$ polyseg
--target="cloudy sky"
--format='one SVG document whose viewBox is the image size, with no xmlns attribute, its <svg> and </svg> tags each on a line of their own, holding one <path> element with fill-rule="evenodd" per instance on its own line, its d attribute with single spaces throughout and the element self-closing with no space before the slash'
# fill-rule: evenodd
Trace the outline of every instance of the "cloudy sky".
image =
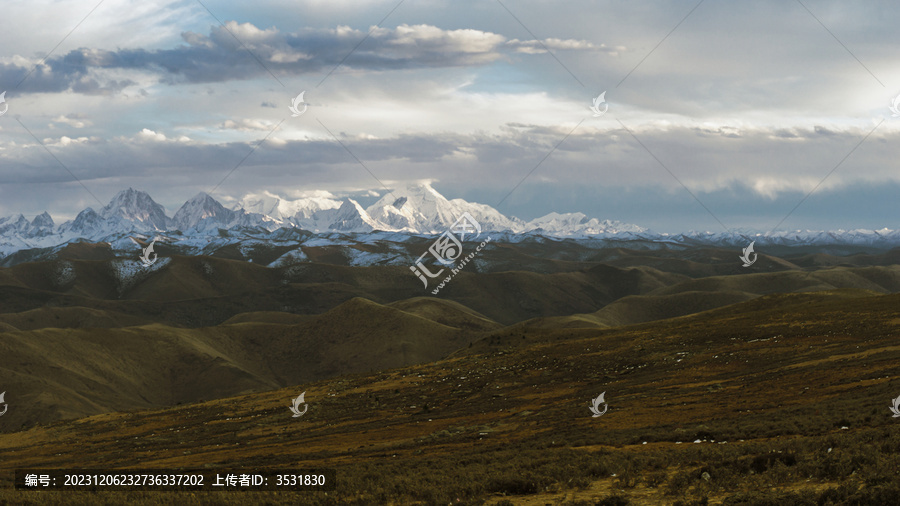
<svg viewBox="0 0 900 506">
<path fill-rule="evenodd" d="M 338 196 L 380 193 L 411 181 L 428 180 L 445 195 L 496 206 L 503 213 L 529 220 L 555 210 L 635 223 L 660 232 L 793 229 L 900 228 L 900 121 L 889 108 L 900 92 L 900 4 L 890 1 L 858 3 L 811 0 L 741 2 L 607 1 L 258 0 L 254 2 L 142 0 L 69 1 L 17 0 L 3 2 L 4 31 L 0 36 L 0 92 L 6 92 L 0 124 L 0 217 L 21 212 L 30 218 L 47 209 L 59 223 L 86 207 L 98 208 L 128 186 L 147 191 L 172 214 L 188 198 L 204 190 L 226 204 L 248 193 L 267 191 L 292 199 L 324 189 Z M 608 112 L 596 118 L 588 107 L 604 90 Z M 307 112 L 295 118 L 287 107 L 303 91 Z"/>
</svg>

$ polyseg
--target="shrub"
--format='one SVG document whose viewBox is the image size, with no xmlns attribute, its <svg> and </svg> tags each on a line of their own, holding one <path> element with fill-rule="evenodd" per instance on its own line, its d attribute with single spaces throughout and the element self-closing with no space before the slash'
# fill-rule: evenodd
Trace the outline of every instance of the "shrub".
<svg viewBox="0 0 900 506">
<path fill-rule="evenodd" d="M 594 506 L 626 506 L 630 505 L 630 500 L 626 497 L 616 494 L 614 494 L 598 501 Z"/>
</svg>

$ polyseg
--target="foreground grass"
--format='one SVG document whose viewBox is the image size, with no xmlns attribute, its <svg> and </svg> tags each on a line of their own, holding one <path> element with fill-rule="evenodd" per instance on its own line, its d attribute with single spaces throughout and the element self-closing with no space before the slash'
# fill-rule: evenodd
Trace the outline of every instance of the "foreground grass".
<svg viewBox="0 0 900 506">
<path fill-rule="evenodd" d="M 0 487 L 0 504 L 66 505 L 73 504 L 312 504 L 432 504 L 541 505 L 549 504 L 812 505 L 897 505 L 900 498 L 900 426 L 888 409 L 900 371 L 898 295 L 876 297 L 808 294 L 769 297 L 690 317 L 618 329 L 500 332 L 466 352 L 439 362 L 304 385 L 311 412 L 299 421 L 287 416 L 286 406 L 297 389 L 286 389 L 157 410 L 101 415 L 0 435 L 0 486 L 10 484 L 14 467 L 209 468 L 336 468 L 338 475 L 337 491 L 326 493 L 211 492 L 207 493 L 21 493 Z M 605 390 L 610 411 L 600 419 L 589 416 L 588 400 Z"/>
<path fill-rule="evenodd" d="M 442 455 L 354 463 L 338 466 L 338 490 L 330 493 L 211 492 L 205 493 L 125 492 L 18 492 L 7 489 L 0 491 L 0 504 L 45 505 L 92 504 L 182 505 L 307 504 L 313 505 L 422 504 L 515 504 L 529 496 L 585 491 L 598 482 L 609 482 L 611 493 L 567 502 L 571 504 L 625 505 L 630 504 L 820 505 L 837 504 L 893 504 L 900 498 L 900 426 L 839 432 L 825 436 L 738 443 L 662 444 L 599 448 L 591 447 L 570 447 L 560 441 L 542 447 L 526 441 L 518 445 L 498 445 L 489 451 L 479 450 Z M 642 498 L 628 499 L 632 491 L 643 489 Z"/>
</svg>

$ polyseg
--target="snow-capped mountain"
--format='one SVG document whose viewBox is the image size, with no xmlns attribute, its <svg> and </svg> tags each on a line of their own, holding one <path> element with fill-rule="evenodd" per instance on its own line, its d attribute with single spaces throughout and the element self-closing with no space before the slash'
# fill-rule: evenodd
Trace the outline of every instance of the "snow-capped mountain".
<svg viewBox="0 0 900 506">
<path fill-rule="evenodd" d="M 35 217 L 30 223 L 24 216 L 20 214 L 14 217 L 0 218 L 0 236 L 14 234 L 18 234 L 30 237 L 49 235 L 53 233 L 54 223 L 50 215 L 46 212 Z"/>
<path fill-rule="evenodd" d="M 118 193 L 109 203 L 100 210 L 99 214 L 101 218 L 108 220 L 119 218 L 132 223 L 139 228 L 149 228 L 161 231 L 166 230 L 172 226 L 171 219 L 167 216 L 164 208 L 153 200 L 147 193 L 130 188 Z"/>
<path fill-rule="evenodd" d="M 205 193 L 201 192 L 183 204 L 174 215 L 172 219 L 172 224 L 179 230 L 186 231 L 196 227 L 202 222 L 205 221 L 209 224 L 226 227 L 234 221 L 236 216 L 241 213 L 226 208 L 212 197 Z"/>
<path fill-rule="evenodd" d="M 743 247 L 752 239 L 758 246 L 835 245 L 871 246 L 883 248 L 900 246 L 900 230 L 786 231 L 767 235 L 747 230 L 728 233 L 690 232 L 679 234 L 657 234 L 637 225 L 588 217 L 582 213 L 554 213 L 526 222 L 515 217 L 507 217 L 489 205 L 444 197 L 427 182 L 418 182 L 395 188 L 366 209 L 352 198 L 338 198 L 327 192 L 314 192 L 300 199 L 290 200 L 268 192 L 244 195 L 230 210 L 209 194 L 200 193 L 183 204 L 171 218 L 147 193 L 130 188 L 119 193 L 98 212 L 91 208 L 84 209 L 73 220 L 57 225 L 48 213 L 42 213 L 30 221 L 20 214 L 0 219 L 0 264 L 18 251 L 35 250 L 34 254 L 18 255 L 13 261 L 28 261 L 20 258 L 43 258 L 73 241 L 108 242 L 114 250 L 130 250 L 135 246 L 132 237 L 166 236 L 169 244 L 189 253 L 209 253 L 233 243 L 245 248 L 275 243 L 289 246 L 299 244 L 348 246 L 352 243 L 386 241 L 396 245 L 417 236 L 433 236 L 447 231 L 466 212 L 499 242 L 512 242 L 571 238 L 597 246 L 627 241 L 647 247 L 685 246 L 702 244 L 729 247 Z M 388 256 L 395 261 L 406 261 L 395 250 Z M 295 258 L 303 258 L 302 251 L 288 253 Z M 374 259 L 362 258 L 353 261 L 361 264 Z"/>
<path fill-rule="evenodd" d="M 359 203 L 352 199 L 347 199 L 336 212 L 327 215 L 331 223 L 328 228 L 332 230 L 343 232 L 371 232 L 377 230 L 391 230 L 390 226 L 383 223 L 373 218 Z"/>
<path fill-rule="evenodd" d="M 160 232 L 172 228 L 172 220 L 167 216 L 164 208 L 153 200 L 147 193 L 129 188 L 120 192 L 105 206 L 98 212 L 89 207 L 79 213 L 74 220 L 63 223 L 55 230 L 56 234 L 43 234 L 48 238 L 52 235 L 64 238 L 63 242 L 79 238 L 91 239 L 105 236 L 115 233 L 144 232 L 153 231 Z M 39 216 L 45 225 L 54 222 L 46 212 Z M 36 238 L 35 234 L 30 234 L 25 237 Z"/>
<path fill-rule="evenodd" d="M 508 217 L 488 205 L 457 199 L 448 200 L 427 182 L 419 182 L 395 189 L 367 209 L 370 216 L 394 230 L 425 234 L 439 234 L 451 227 L 463 213 L 468 213 L 481 225 L 483 230 L 518 233 L 534 232 L 552 236 L 583 236 L 603 234 L 642 233 L 648 230 L 640 226 L 613 221 L 589 218 L 582 213 L 554 213 L 526 222 L 514 217 Z"/>
<path fill-rule="evenodd" d="M 314 192 L 315 196 L 306 197 L 295 200 L 287 200 L 266 191 L 260 194 L 248 194 L 233 207 L 234 210 L 243 209 L 249 213 L 261 214 L 289 224 L 311 219 L 320 211 L 337 209 L 341 207 L 342 201 L 333 197 L 329 192 Z"/>
<path fill-rule="evenodd" d="M 35 217 L 31 224 L 34 229 L 32 234 L 44 235 L 52 233 L 54 228 L 55 224 L 50 214 L 45 211 L 41 214 Z"/>
<path fill-rule="evenodd" d="M 106 220 L 91 208 L 89 207 L 80 212 L 74 220 L 68 221 L 60 225 L 58 231 L 61 236 L 68 237 L 92 237 L 116 228 L 119 220 Z"/>
<path fill-rule="evenodd" d="M 526 223 L 525 231 L 532 232 L 537 232 L 553 236 L 564 236 L 576 234 L 589 235 L 630 233 L 637 234 L 648 232 L 645 228 L 631 224 L 608 220 L 599 220 L 595 218 L 589 218 L 582 213 L 572 213 L 560 214 L 554 212 Z"/>
<path fill-rule="evenodd" d="M 464 212 L 468 212 L 485 230 L 508 231 L 520 231 L 524 229 L 524 222 L 516 218 L 508 218 L 492 207 L 459 199 L 448 200 L 427 182 L 419 182 L 396 189 L 386 195 L 367 209 L 371 217 L 394 230 L 428 234 L 442 233 L 455 223 Z"/>
</svg>

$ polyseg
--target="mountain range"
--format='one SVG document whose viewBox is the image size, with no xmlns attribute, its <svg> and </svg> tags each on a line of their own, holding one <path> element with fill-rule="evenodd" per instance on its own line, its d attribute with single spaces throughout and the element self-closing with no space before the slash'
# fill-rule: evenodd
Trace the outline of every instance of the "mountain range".
<svg viewBox="0 0 900 506">
<path fill-rule="evenodd" d="M 349 242 L 370 244 L 379 241 L 407 242 L 411 237 L 431 236 L 444 233 L 466 212 L 477 220 L 484 231 L 493 232 L 495 241 L 510 242 L 573 239 L 602 245 L 612 242 L 640 242 L 651 248 L 682 245 L 746 246 L 750 239 L 761 245 L 822 245 L 826 244 L 872 246 L 886 249 L 900 245 L 900 230 L 798 231 L 766 234 L 750 231 L 721 232 L 656 233 L 637 225 L 588 217 L 582 213 L 552 213 L 529 221 L 507 216 L 488 205 L 444 197 L 426 181 L 395 188 L 367 208 L 350 197 L 336 198 L 328 192 L 313 192 L 313 196 L 292 200 L 267 192 L 246 195 L 229 208 L 202 191 L 186 202 L 170 217 L 164 208 L 144 192 L 130 188 L 120 192 L 100 210 L 84 209 L 73 219 L 57 225 L 47 211 L 29 221 L 22 214 L 0 218 L 0 263 L 11 265 L 10 257 L 21 251 L 55 252 L 73 242 L 109 243 L 114 251 L 133 251 L 135 243 L 142 244 L 155 236 L 186 253 L 208 253 L 225 245 L 252 246 L 254 242 L 288 241 L 295 244 L 311 237 L 338 245 Z M 42 255 L 24 255 L 23 260 L 36 260 Z"/>
<path fill-rule="evenodd" d="M 88 208 L 79 213 L 75 219 L 56 226 L 51 216 L 45 212 L 29 222 L 22 214 L 0 219 L 0 236 L 29 239 L 55 235 L 66 238 L 100 239 L 104 236 L 118 232 L 157 233 L 175 231 L 201 233 L 222 228 L 258 227 L 271 231 L 282 227 L 299 228 L 313 232 L 366 233 L 376 231 L 402 232 L 413 234 L 441 234 L 466 211 L 487 230 L 521 233 L 532 232 L 545 232 L 549 235 L 595 234 L 629 232 L 646 232 L 644 228 L 614 221 L 590 219 L 581 213 L 551 214 L 529 222 L 505 216 L 492 207 L 459 199 L 448 200 L 425 181 L 396 189 L 365 209 L 353 198 L 335 198 L 326 192 L 319 192 L 325 196 L 287 200 L 270 193 L 249 194 L 229 209 L 208 194 L 202 192 L 184 203 L 171 218 L 147 193 L 130 188 L 120 192 L 105 206 L 98 211 Z"/>
</svg>

